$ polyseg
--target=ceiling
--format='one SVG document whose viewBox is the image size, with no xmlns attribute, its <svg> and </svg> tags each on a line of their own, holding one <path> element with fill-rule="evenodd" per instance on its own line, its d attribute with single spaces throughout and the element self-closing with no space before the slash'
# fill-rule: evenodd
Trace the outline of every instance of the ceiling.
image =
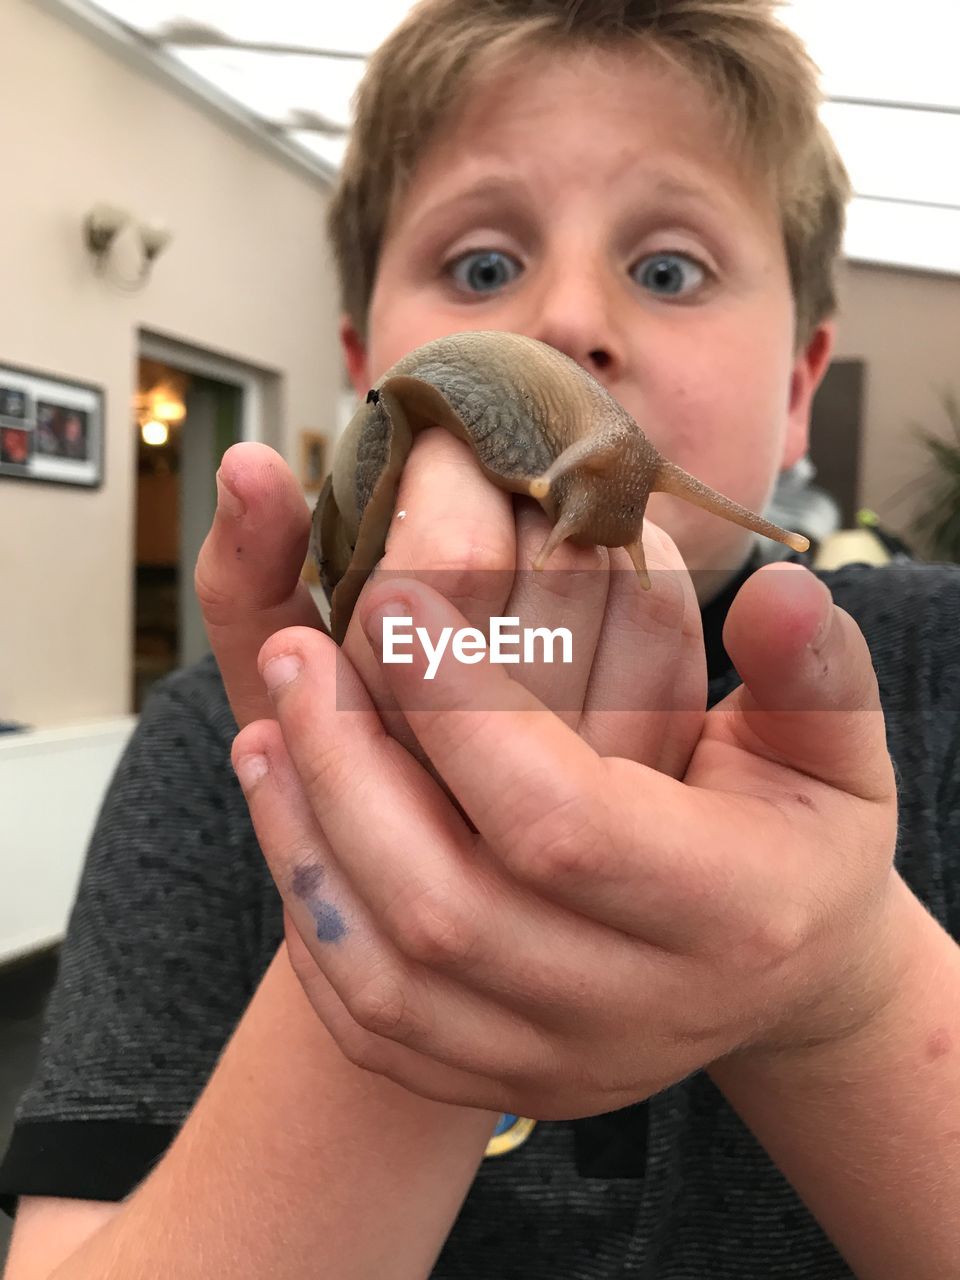
<svg viewBox="0 0 960 1280">
<path fill-rule="evenodd" d="M 960 76 L 956 67 L 960 42 L 960 6 L 953 0 L 912 0 L 910 7 L 873 0 L 786 0 L 782 17 L 803 37 L 823 73 L 827 101 L 823 114 L 851 173 L 856 193 L 850 212 L 846 249 L 852 259 L 960 274 Z M 203 96 L 242 116 L 309 167 L 332 177 L 342 157 L 351 118 L 350 100 L 364 69 L 366 57 L 412 8 L 408 0 L 354 0 L 349 4 L 292 0 L 82 0 L 55 0 L 56 4 L 112 30 L 117 39 L 137 44 L 181 83 L 203 88 Z"/>
</svg>

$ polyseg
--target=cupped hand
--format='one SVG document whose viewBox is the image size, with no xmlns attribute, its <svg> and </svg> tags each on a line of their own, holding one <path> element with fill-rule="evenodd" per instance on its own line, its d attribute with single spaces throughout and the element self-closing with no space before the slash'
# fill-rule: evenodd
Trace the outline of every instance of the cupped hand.
<svg viewBox="0 0 960 1280">
<path fill-rule="evenodd" d="M 253 726 L 237 741 L 235 763 L 260 755 L 269 767 L 246 790 L 265 854 L 320 976 L 304 985 L 350 1060 L 439 1100 L 553 1118 L 599 1113 L 636 1101 L 726 1054 L 797 1049 L 853 1034 L 889 1000 L 897 979 L 896 914 L 903 895 L 891 866 L 897 826 L 895 786 L 869 652 L 857 627 L 806 570 L 770 565 L 745 584 L 731 610 L 725 640 L 745 684 L 702 720 L 696 748 L 682 779 L 627 755 L 606 756 L 496 665 L 442 664 L 433 681 L 424 681 L 425 660 L 381 670 L 428 758 L 459 807 L 385 730 L 357 675 L 329 642 L 301 630 L 273 638 L 261 660 L 287 662 L 274 697 L 280 724 Z M 466 624 L 460 611 L 431 587 L 411 579 L 376 583 L 360 605 L 361 619 L 375 648 L 384 615 L 400 610 L 432 633 Z M 348 689 L 351 711 L 337 711 L 338 690 Z M 644 742 L 620 722 L 614 738 Z"/>
<path fill-rule="evenodd" d="M 346 866 L 356 853 L 345 850 L 342 862 L 323 810 L 314 804 L 322 756 L 329 770 L 320 784 L 349 804 L 359 788 L 378 792 L 383 781 L 377 760 L 355 756 L 356 733 L 374 731 L 394 755 L 412 792 L 423 790 L 432 814 L 446 830 L 472 832 L 455 791 L 452 796 L 413 734 L 411 712 L 416 697 L 408 686 L 398 700 L 396 684 L 361 625 L 371 593 L 388 589 L 400 577 L 428 583 L 460 627 L 487 628 L 491 616 L 514 616 L 523 627 L 569 627 L 574 639 L 571 663 L 506 666 L 489 710 L 494 722 L 520 693 L 594 753 L 623 756 L 674 777 L 683 774 L 703 723 L 706 682 L 699 609 L 689 576 L 670 540 L 648 524 L 645 541 L 654 589 L 643 591 L 626 553 L 562 546 L 543 573 L 529 568 L 550 527 L 540 512 L 526 507 L 515 518 L 509 497 L 484 481 L 464 446 L 444 432 L 428 432 L 419 440 L 405 471 L 386 555 L 363 597 L 341 651 L 313 629 L 295 628 L 272 637 L 260 657 L 264 672 L 271 657 L 297 654 L 308 661 L 298 685 L 326 706 L 323 716 L 305 707 L 304 731 L 310 742 L 308 757 L 300 750 L 289 718 L 280 713 L 281 727 L 263 720 L 240 735 L 234 748 L 235 763 L 252 754 L 270 761 L 270 783 L 255 788 L 262 802 L 272 787 L 276 806 L 250 803 L 257 832 L 288 909 L 288 944 L 295 967 L 327 1026 L 355 1027 L 356 994 L 343 986 L 345 971 L 332 972 L 324 963 L 332 948 L 348 959 L 339 942 L 362 929 L 371 941 L 381 933 L 372 916 L 383 899 L 369 900 L 368 876 L 394 837 L 386 814 L 371 810 L 358 829 L 365 866 Z M 592 946 L 592 934 L 576 916 L 523 891 L 500 860 L 476 844 L 469 859 L 488 899 L 506 904 L 502 927 L 536 935 L 545 911 L 556 941 L 572 948 L 564 973 L 576 974 L 578 945 Z M 378 891 L 401 895 L 418 915 L 433 909 L 418 867 L 401 857 Z M 448 1032 L 458 1038 L 455 1019 Z"/>
</svg>

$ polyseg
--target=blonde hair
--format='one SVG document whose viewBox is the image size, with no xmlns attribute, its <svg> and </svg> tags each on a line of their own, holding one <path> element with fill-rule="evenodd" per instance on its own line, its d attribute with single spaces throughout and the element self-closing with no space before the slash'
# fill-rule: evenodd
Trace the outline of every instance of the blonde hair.
<svg viewBox="0 0 960 1280">
<path fill-rule="evenodd" d="M 804 346 L 818 324 L 836 310 L 835 272 L 840 254 L 850 188 L 846 171 L 819 117 L 819 75 L 800 39 L 775 18 L 775 0 L 422 0 L 372 56 L 356 98 L 354 125 L 327 220 L 339 277 L 342 307 L 361 334 L 366 334 L 367 316 L 388 221 L 421 156 L 442 126 L 449 123 L 471 89 L 492 69 L 502 70 L 506 57 L 526 49 L 622 48 L 631 40 L 674 61 L 700 80 L 725 112 L 731 145 L 743 146 L 774 182 L 796 310 L 797 347 Z"/>
</svg>

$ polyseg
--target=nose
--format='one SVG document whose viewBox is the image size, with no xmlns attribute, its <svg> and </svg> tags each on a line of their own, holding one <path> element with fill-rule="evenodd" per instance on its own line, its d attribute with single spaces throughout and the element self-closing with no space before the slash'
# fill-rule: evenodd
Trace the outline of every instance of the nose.
<svg viewBox="0 0 960 1280">
<path fill-rule="evenodd" d="M 595 256 L 568 253 L 544 262 L 539 287 L 531 291 L 532 313 L 527 331 L 532 336 L 556 348 L 574 360 L 605 385 L 613 384 L 623 375 L 626 361 L 626 345 L 621 334 L 617 313 L 616 283 L 611 277 L 609 267 Z"/>
</svg>

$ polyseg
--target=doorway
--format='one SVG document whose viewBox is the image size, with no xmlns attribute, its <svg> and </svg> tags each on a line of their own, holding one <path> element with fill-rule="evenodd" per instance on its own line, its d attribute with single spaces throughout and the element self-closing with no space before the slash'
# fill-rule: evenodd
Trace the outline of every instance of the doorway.
<svg viewBox="0 0 960 1280">
<path fill-rule="evenodd" d="M 162 339 L 141 336 L 133 426 L 136 433 L 136 514 L 133 562 L 134 588 L 131 711 L 139 715 L 153 685 L 174 670 L 197 661 L 210 649 L 193 587 L 194 566 L 214 515 L 216 500 L 215 475 L 224 452 L 236 441 L 261 438 L 259 411 L 262 400 L 258 377 L 253 372 Z"/>
</svg>

